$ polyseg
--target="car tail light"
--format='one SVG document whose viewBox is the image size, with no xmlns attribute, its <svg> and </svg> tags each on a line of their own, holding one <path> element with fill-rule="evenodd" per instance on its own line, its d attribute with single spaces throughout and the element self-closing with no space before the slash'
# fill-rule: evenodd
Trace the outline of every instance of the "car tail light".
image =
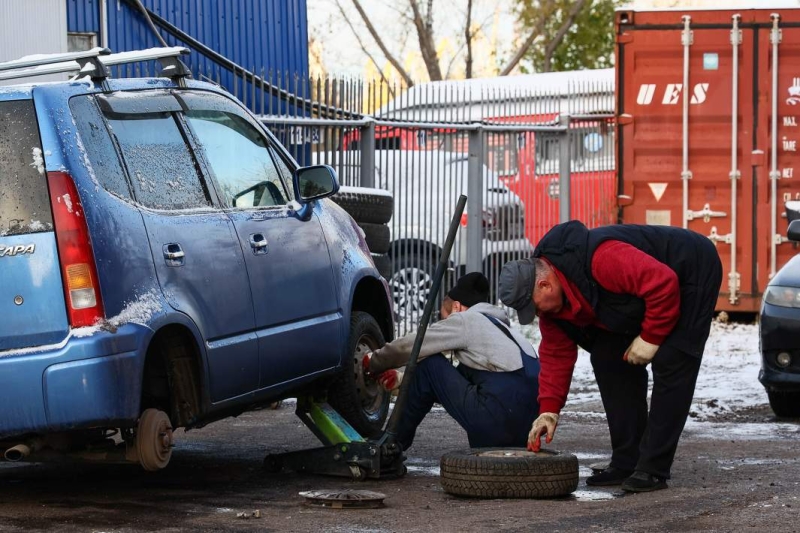
<svg viewBox="0 0 800 533">
<path fill-rule="evenodd" d="M 492 211 L 484 209 L 481 216 L 481 224 L 483 228 L 491 227 L 495 225 L 495 219 L 494 214 Z M 466 227 L 468 224 L 468 213 L 464 212 L 461 216 L 460 223 L 462 227 Z"/>
<path fill-rule="evenodd" d="M 48 172 L 48 182 L 61 270 L 70 324 L 73 328 L 91 326 L 103 317 L 103 309 L 93 253 L 89 237 L 88 228 L 74 181 L 66 172 Z"/>
</svg>

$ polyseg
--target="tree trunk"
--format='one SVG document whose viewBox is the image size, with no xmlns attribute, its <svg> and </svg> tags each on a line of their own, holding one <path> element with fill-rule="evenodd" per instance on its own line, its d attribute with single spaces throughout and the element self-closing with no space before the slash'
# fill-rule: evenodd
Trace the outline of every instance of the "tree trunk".
<svg viewBox="0 0 800 533">
<path fill-rule="evenodd" d="M 418 36 L 421 54 L 431 81 L 439 81 L 443 79 L 439 63 L 438 55 L 436 50 L 432 20 L 432 8 L 433 0 L 429 0 L 428 5 L 428 12 L 424 18 L 423 17 L 417 0 L 409 0 L 413 13 L 413 20 Z"/>
<path fill-rule="evenodd" d="M 398 72 L 408 87 L 414 86 L 414 83 L 410 76 L 405 70 L 397 59 L 390 52 L 379 35 L 371 21 L 362 7 L 359 0 L 352 0 L 353 3 L 356 9 L 359 13 L 373 39 L 374 39 L 386 58 Z"/>
<path fill-rule="evenodd" d="M 465 77 L 468 79 L 472 78 L 473 57 L 472 52 L 472 40 L 473 36 L 471 30 L 471 17 L 473 4 L 473 0 L 468 0 L 467 7 L 467 12 L 465 28 L 466 54 Z"/>
<path fill-rule="evenodd" d="M 544 54 L 542 72 L 550 72 L 552 68 L 552 58 L 555 52 L 563 41 L 566 34 L 574 23 L 575 19 L 583 7 L 587 4 L 587 0 L 576 0 L 572 6 L 567 17 L 559 28 L 551 41 L 546 46 Z M 591 6 L 591 0 L 589 0 L 587 7 Z"/>
</svg>

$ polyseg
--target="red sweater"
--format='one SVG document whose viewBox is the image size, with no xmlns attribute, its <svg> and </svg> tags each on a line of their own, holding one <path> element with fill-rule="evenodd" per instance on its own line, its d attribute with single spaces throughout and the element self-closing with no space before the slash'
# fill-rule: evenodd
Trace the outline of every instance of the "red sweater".
<svg viewBox="0 0 800 533">
<path fill-rule="evenodd" d="M 641 334 L 642 339 L 653 344 L 660 345 L 672 331 L 679 317 L 680 299 L 678 276 L 671 268 L 633 246 L 616 240 L 608 240 L 599 245 L 592 258 L 592 276 L 599 285 L 610 292 L 636 295 L 645 301 L 645 311 Z M 564 320 L 579 326 L 593 325 L 603 327 L 596 319 L 594 311 L 575 285 L 560 272 L 553 268 L 563 288 L 565 304 L 558 313 L 540 315 L 539 322 L 542 339 L 539 350 L 540 361 L 539 392 L 540 412 L 559 413 L 566 401 L 577 356 L 577 346 L 557 324 L 554 319 Z"/>
</svg>

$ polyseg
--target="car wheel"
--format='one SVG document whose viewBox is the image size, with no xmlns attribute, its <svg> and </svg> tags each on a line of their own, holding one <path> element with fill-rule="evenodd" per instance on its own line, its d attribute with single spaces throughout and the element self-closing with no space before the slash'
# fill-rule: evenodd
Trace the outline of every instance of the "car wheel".
<svg viewBox="0 0 800 533">
<path fill-rule="evenodd" d="M 796 418 L 800 417 L 800 392 L 790 391 L 768 391 L 769 404 L 776 416 L 784 418 Z"/>
<path fill-rule="evenodd" d="M 376 320 L 368 313 L 356 311 L 351 315 L 349 347 L 343 365 L 343 370 L 331 387 L 328 396 L 329 404 L 352 426 L 364 437 L 377 437 L 381 432 L 388 413 L 390 394 L 373 379 L 363 373 L 362 360 L 367 353 L 382 347 L 385 343 L 383 334 Z"/>
<path fill-rule="evenodd" d="M 550 498 L 568 495 L 577 489 L 579 479 L 578 462 L 576 456 L 549 450 L 533 452 L 518 448 L 497 449 L 488 448 L 465 451 L 449 452 L 442 456 L 440 464 L 441 482 L 444 491 L 453 495 L 486 498 Z"/>
<path fill-rule="evenodd" d="M 436 266 L 436 262 L 438 258 L 430 257 L 426 254 L 402 253 L 398 258 L 393 260 L 393 271 L 389 283 L 394 305 L 395 312 L 398 320 L 403 321 L 409 319 L 416 320 L 421 316 L 432 289 Z M 439 308 L 439 300 L 435 309 Z"/>
<path fill-rule="evenodd" d="M 168 415 L 160 409 L 148 408 L 142 414 L 138 423 L 135 439 L 135 446 L 139 462 L 146 471 L 157 471 L 166 467 L 171 459 L 173 440 L 173 429 Z"/>
</svg>

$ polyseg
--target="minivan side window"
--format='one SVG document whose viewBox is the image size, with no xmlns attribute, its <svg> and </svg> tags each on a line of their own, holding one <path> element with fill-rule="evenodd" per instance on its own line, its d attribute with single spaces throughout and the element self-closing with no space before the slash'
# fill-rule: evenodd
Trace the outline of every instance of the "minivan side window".
<svg viewBox="0 0 800 533">
<path fill-rule="evenodd" d="M 263 135 L 242 117 L 221 110 L 190 110 L 185 113 L 187 120 L 196 136 L 220 188 L 220 193 L 226 207 L 241 208 L 266 207 L 283 205 L 287 204 L 287 191 Z"/>
<path fill-rule="evenodd" d="M 53 230 L 50 202 L 44 166 L 44 160 L 34 106 L 32 100 L 0 101 L 0 237 Z"/>
<path fill-rule="evenodd" d="M 71 98 L 69 104 L 82 144 L 85 150 L 96 179 L 106 190 L 124 199 L 131 199 L 131 191 L 117 153 L 99 108 L 92 97 L 84 95 Z"/>
<path fill-rule="evenodd" d="M 209 207 L 210 202 L 207 190 L 199 174 L 193 157 L 172 113 L 152 113 L 154 114 L 128 115 L 121 118 L 107 118 L 110 128 L 117 140 L 128 170 L 136 201 L 146 207 L 162 210 L 176 210 Z"/>
</svg>

